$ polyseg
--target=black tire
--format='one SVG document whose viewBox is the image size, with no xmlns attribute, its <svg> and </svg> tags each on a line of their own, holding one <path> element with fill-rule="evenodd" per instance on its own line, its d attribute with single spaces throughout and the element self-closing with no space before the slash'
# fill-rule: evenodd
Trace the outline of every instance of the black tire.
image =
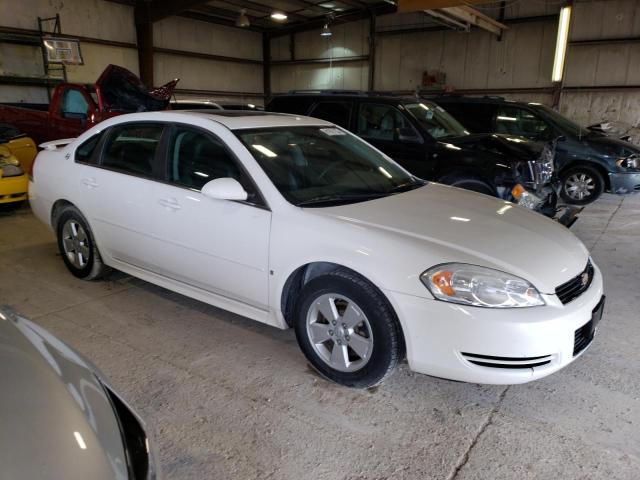
<svg viewBox="0 0 640 480">
<path fill-rule="evenodd" d="M 577 205 L 586 205 L 594 201 L 604 192 L 605 186 L 604 178 L 598 170 L 588 165 L 580 165 L 565 170 L 561 175 L 561 197 L 567 203 Z M 575 186 L 575 180 L 582 181 L 583 178 L 589 187 L 589 195 L 582 198 L 578 198 L 579 194 L 571 191 L 571 188 Z"/>
<path fill-rule="evenodd" d="M 404 342 L 400 325 L 392 308 L 381 292 L 369 282 L 353 272 L 343 269 L 338 269 L 313 279 L 304 286 L 296 302 L 294 312 L 294 327 L 299 345 L 311 365 L 324 377 L 339 384 L 356 388 L 368 388 L 379 384 L 393 372 L 398 363 L 404 356 Z M 335 294 L 351 299 L 366 317 L 366 328 L 370 328 L 371 349 L 363 366 L 355 371 L 340 371 L 330 366 L 319 354 L 311 339 L 307 323 L 307 316 L 318 299 L 327 294 Z M 345 343 L 344 347 L 350 356 L 356 352 Z M 327 342 L 335 349 L 337 341 L 333 338 Z M 351 343 L 357 333 L 352 331 Z M 348 334 L 343 339 L 349 340 Z"/>
<path fill-rule="evenodd" d="M 439 182 L 441 183 L 479 193 L 495 197 L 496 192 L 489 184 L 482 180 L 474 178 L 466 178 L 458 176 L 454 176 L 452 177 L 444 177 Z"/>
<path fill-rule="evenodd" d="M 86 280 L 95 280 L 105 276 L 112 270 L 103 261 L 97 247 L 92 233 L 85 218 L 74 206 L 66 206 L 59 213 L 56 218 L 56 231 L 59 250 L 62 258 L 66 266 L 71 273 L 78 278 Z M 85 233 L 78 242 L 82 242 L 84 249 L 88 254 L 83 265 L 74 264 L 70 257 L 73 255 L 65 249 L 65 240 L 73 243 L 74 239 L 67 237 L 65 227 L 73 224 L 80 226 L 81 230 Z M 73 248 L 77 248 L 76 244 Z"/>
</svg>

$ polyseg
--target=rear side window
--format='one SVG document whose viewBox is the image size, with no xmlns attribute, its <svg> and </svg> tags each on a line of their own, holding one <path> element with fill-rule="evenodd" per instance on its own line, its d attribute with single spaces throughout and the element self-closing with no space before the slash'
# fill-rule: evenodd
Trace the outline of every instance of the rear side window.
<svg viewBox="0 0 640 480">
<path fill-rule="evenodd" d="M 75 161 L 80 163 L 89 164 L 96 164 L 97 160 L 96 149 L 103 134 L 100 133 L 93 136 L 87 140 L 81 145 L 76 149 L 75 156 Z"/>
<path fill-rule="evenodd" d="M 131 123 L 112 128 L 105 146 L 101 164 L 104 167 L 132 175 L 148 177 L 154 177 L 154 161 L 164 126 L 160 124 Z"/>
<path fill-rule="evenodd" d="M 271 100 L 266 109 L 268 111 L 301 115 L 306 115 L 309 108 L 313 102 L 313 98 L 302 96 L 286 96 L 280 97 L 276 96 Z"/>
<path fill-rule="evenodd" d="M 310 116 L 322 119 L 348 129 L 349 127 L 351 112 L 351 104 L 346 102 L 321 102 L 314 106 L 309 115 Z"/>
</svg>

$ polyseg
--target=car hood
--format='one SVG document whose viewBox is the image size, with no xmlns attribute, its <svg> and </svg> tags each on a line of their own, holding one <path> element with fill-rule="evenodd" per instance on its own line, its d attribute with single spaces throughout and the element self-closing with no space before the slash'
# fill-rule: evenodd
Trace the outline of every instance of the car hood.
<svg viewBox="0 0 640 480">
<path fill-rule="evenodd" d="M 158 111 L 167 109 L 174 90 L 179 80 L 175 79 L 159 88 L 151 89 L 144 85 L 138 77 L 125 68 L 115 65 L 108 65 L 94 85 L 99 88 L 104 110 L 128 113 L 150 111 Z"/>
<path fill-rule="evenodd" d="M 81 478 L 95 480 L 128 478 L 123 444 L 117 419 L 106 393 L 87 362 L 62 342 L 37 325 L 14 314 L 8 309 L 0 308 L 0 382 L 2 389 L 0 396 L 0 462 L 4 478 Z"/>
<path fill-rule="evenodd" d="M 554 294 L 556 287 L 576 275 L 584 269 L 588 260 L 588 251 L 579 239 L 566 228 L 542 215 L 492 197 L 433 183 L 415 190 L 371 201 L 316 210 L 318 214 L 330 216 L 341 222 L 353 223 L 365 228 L 368 244 L 376 244 L 375 233 L 390 232 L 410 242 L 419 242 L 418 257 L 411 260 L 425 269 L 438 263 L 455 262 L 471 263 L 504 271 L 527 279 L 543 293 Z M 393 250 L 387 256 L 405 254 L 405 245 L 396 238 Z"/>
<path fill-rule="evenodd" d="M 524 161 L 537 159 L 540 155 L 545 143 L 529 140 L 525 138 L 512 135 L 498 134 L 486 134 L 474 134 L 451 137 L 439 142 L 439 147 L 447 149 L 451 149 L 451 145 L 469 152 L 481 152 L 487 154 L 500 155 L 505 162 L 509 163 L 520 160 Z"/>
<path fill-rule="evenodd" d="M 590 147 L 605 155 L 611 156 L 617 159 L 621 158 L 625 158 L 631 155 L 640 154 L 640 149 L 635 145 L 621 139 L 613 137 L 605 136 L 602 134 L 593 132 L 582 138 L 587 142 Z"/>
</svg>

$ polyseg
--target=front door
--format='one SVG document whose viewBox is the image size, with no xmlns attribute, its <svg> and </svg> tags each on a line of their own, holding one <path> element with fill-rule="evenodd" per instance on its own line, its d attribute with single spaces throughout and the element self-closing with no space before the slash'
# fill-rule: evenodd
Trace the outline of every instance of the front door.
<svg viewBox="0 0 640 480">
<path fill-rule="evenodd" d="M 423 139 L 402 111 L 390 104 L 367 102 L 361 102 L 358 107 L 355 129 L 356 134 L 386 154 L 414 175 L 423 178 L 428 178 L 430 169 Z"/>
<path fill-rule="evenodd" d="M 172 129 L 166 155 L 167 161 L 165 182 L 158 184 L 153 198 L 155 234 L 162 242 L 161 269 L 163 274 L 185 283 L 264 310 L 268 309 L 268 254 L 271 214 L 264 204 L 255 187 L 236 158 L 221 140 L 209 132 L 184 125 L 175 125 Z M 249 193 L 249 200 L 245 202 L 210 199 L 200 193 L 201 188 L 212 179 L 228 177 L 238 180 Z"/>
<path fill-rule="evenodd" d="M 50 131 L 48 133 L 48 138 L 52 140 L 67 138 L 75 138 L 86 129 L 89 116 L 95 109 L 92 99 L 82 89 L 75 87 L 66 87 L 62 93 L 60 99 L 59 111 L 57 113 L 58 117 L 52 122 Z"/>
</svg>

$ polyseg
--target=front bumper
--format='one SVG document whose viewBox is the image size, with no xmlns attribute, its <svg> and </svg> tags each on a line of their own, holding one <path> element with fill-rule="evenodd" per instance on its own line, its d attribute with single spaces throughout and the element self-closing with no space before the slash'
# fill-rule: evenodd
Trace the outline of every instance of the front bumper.
<svg viewBox="0 0 640 480">
<path fill-rule="evenodd" d="M 640 192 L 640 173 L 609 173 L 609 180 L 612 193 L 619 194 L 623 194 L 636 192 Z"/>
<path fill-rule="evenodd" d="M 27 195 L 28 179 L 26 174 L 22 175 L 9 177 L 0 177 L 0 204 L 22 201 L 27 199 Z"/>
<path fill-rule="evenodd" d="M 560 370 L 581 355 L 582 351 L 574 356 L 576 332 L 590 322 L 594 310 L 603 296 L 603 285 L 601 272 L 595 266 L 595 274 L 589 290 L 564 306 L 555 295 L 543 295 L 547 306 L 517 309 L 498 309 L 470 307 L 389 291 L 385 292 L 397 312 L 404 332 L 409 366 L 413 371 L 438 377 L 461 381 L 488 384 L 518 384 L 538 379 Z M 541 366 L 526 367 L 518 365 L 520 358 L 525 365 L 545 362 Z M 498 366 L 477 365 L 477 363 L 497 364 Z"/>
</svg>

